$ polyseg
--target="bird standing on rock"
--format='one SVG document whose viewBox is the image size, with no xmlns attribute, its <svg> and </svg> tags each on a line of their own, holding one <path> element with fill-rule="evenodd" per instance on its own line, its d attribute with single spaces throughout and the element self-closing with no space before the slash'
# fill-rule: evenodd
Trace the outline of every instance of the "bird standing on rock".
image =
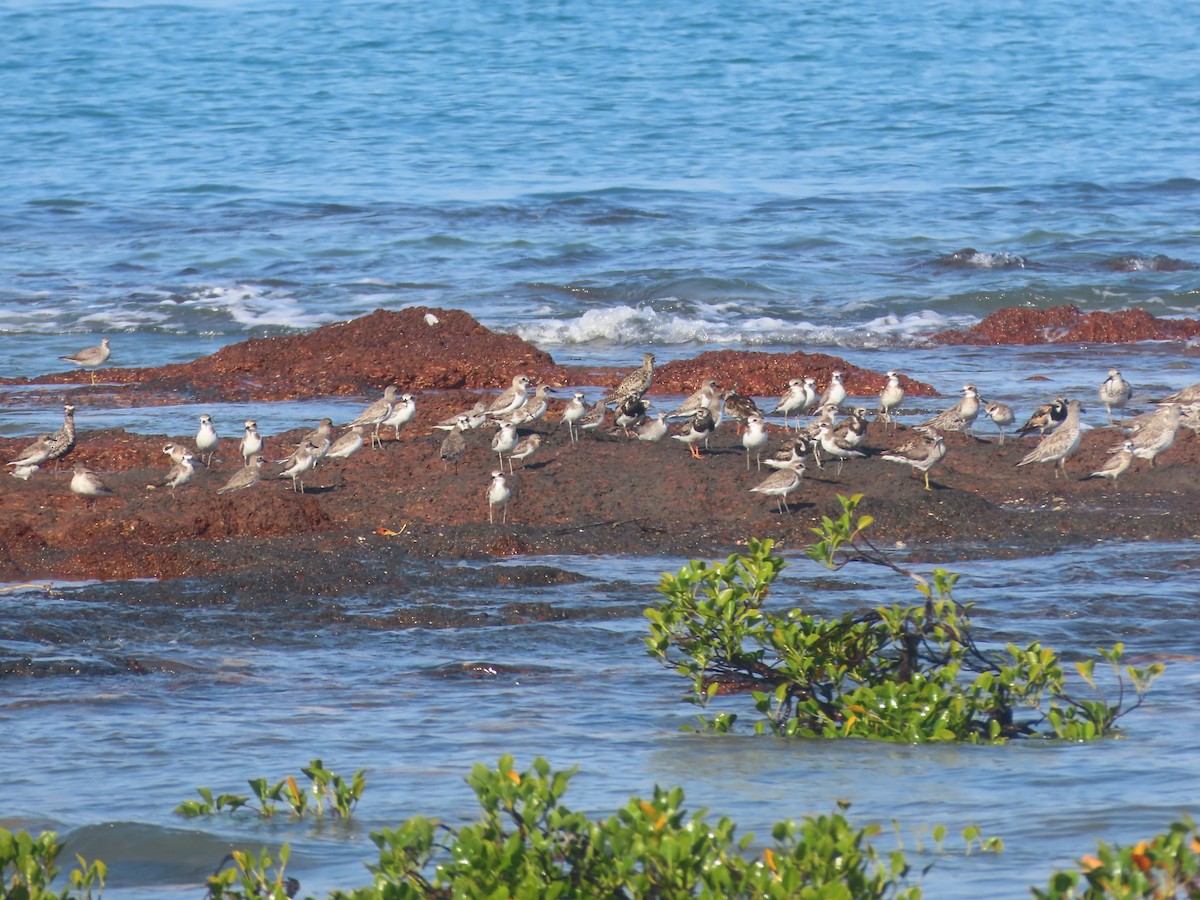
<svg viewBox="0 0 1200 900">
<path fill-rule="evenodd" d="M 246 420 L 244 424 L 244 434 L 239 445 L 239 451 L 246 465 L 251 458 L 262 450 L 263 442 L 254 420 Z"/>
<path fill-rule="evenodd" d="M 894 371 L 887 371 L 888 381 L 880 393 L 879 406 L 877 412 L 877 420 L 882 421 L 894 428 L 894 422 L 892 418 L 892 412 L 899 407 L 903 401 L 905 394 L 898 373 Z"/>
<path fill-rule="evenodd" d="M 653 354 L 648 352 L 643 355 L 642 366 L 625 377 L 611 394 L 601 402 L 605 405 L 615 405 L 619 407 L 621 403 L 631 396 L 641 397 L 647 392 L 652 384 L 655 358 Z"/>
<path fill-rule="evenodd" d="M 394 384 L 386 387 L 382 398 L 374 402 L 364 409 L 355 419 L 348 423 L 346 427 L 362 426 L 367 427 L 373 427 L 371 446 L 382 449 L 382 441 L 379 437 L 379 430 L 383 422 L 390 416 L 395 405 L 398 388 Z"/>
<path fill-rule="evenodd" d="M 492 479 L 486 494 L 489 510 L 489 524 L 494 524 L 494 513 L 497 507 L 501 507 L 502 515 L 502 524 L 506 524 L 507 514 L 507 507 L 512 495 L 512 490 L 507 484 L 505 477 L 501 471 L 493 471 L 491 475 Z"/>
<path fill-rule="evenodd" d="M 85 497 L 111 496 L 113 493 L 98 475 L 93 472 L 82 462 L 75 462 L 70 486 L 70 490 L 76 494 Z"/>
<path fill-rule="evenodd" d="M 1123 408 L 1130 400 L 1133 390 L 1132 386 L 1122 378 L 1120 371 L 1115 368 L 1108 370 L 1108 376 L 1099 389 L 1099 399 L 1106 406 L 1109 425 L 1113 424 L 1112 409 L 1117 408 Z"/>
<path fill-rule="evenodd" d="M 678 440 L 688 445 L 693 458 L 699 459 L 703 456 L 698 445 L 709 438 L 716 427 L 714 418 L 708 407 L 702 407 L 693 414 L 687 426 L 683 432 L 673 435 L 673 439 Z"/>
<path fill-rule="evenodd" d="M 210 467 L 220 439 L 212 423 L 211 415 L 204 414 L 200 416 L 200 425 L 195 441 L 197 452 L 205 466 Z"/>
<path fill-rule="evenodd" d="M 58 357 L 62 360 L 69 362 L 82 368 L 91 370 L 91 382 L 94 386 L 96 382 L 96 369 L 104 364 L 110 356 L 110 338 L 103 338 L 100 345 L 86 348 L 72 355 Z"/>
<path fill-rule="evenodd" d="M 946 455 L 945 439 L 935 429 L 918 428 L 919 436 L 891 452 L 882 454 L 882 459 L 911 466 L 914 474 L 923 473 L 926 490 L 930 492 L 929 471 L 939 463 Z"/>
<path fill-rule="evenodd" d="M 1040 436 L 1044 436 L 1046 432 L 1057 428 L 1065 419 L 1067 415 L 1067 402 L 1065 398 L 1059 397 L 1049 403 L 1038 407 L 1023 426 L 1016 432 L 1020 437 L 1037 430 Z"/>
<path fill-rule="evenodd" d="M 250 460 L 248 465 L 239 469 L 216 493 L 223 494 L 246 489 L 258 484 L 261 479 L 261 469 L 267 460 L 261 453 Z"/>
<path fill-rule="evenodd" d="M 1037 446 L 1015 465 L 1022 466 L 1039 462 L 1052 462 L 1055 466 L 1055 478 L 1058 478 L 1060 468 L 1066 479 L 1065 460 L 1079 447 L 1081 436 L 1080 414 L 1083 408 L 1078 400 L 1070 400 L 1067 404 L 1067 415 L 1062 424 L 1047 436 L 1043 437 Z"/>
</svg>

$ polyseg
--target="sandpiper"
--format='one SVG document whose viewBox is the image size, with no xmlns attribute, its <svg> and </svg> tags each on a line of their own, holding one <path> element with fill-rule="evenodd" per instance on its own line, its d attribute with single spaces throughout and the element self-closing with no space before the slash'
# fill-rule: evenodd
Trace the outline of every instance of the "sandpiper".
<svg viewBox="0 0 1200 900">
<path fill-rule="evenodd" d="M 711 377 L 702 382 L 701 387 L 684 400 L 673 410 L 665 414 L 668 419 L 674 418 L 691 417 L 698 409 L 711 407 L 718 397 L 719 384 Z"/>
<path fill-rule="evenodd" d="M 248 465 L 239 469 L 222 487 L 217 490 L 217 494 L 222 494 L 246 489 L 258 484 L 261 478 L 261 467 L 265 464 L 266 460 L 262 454 L 258 454 L 249 461 Z"/>
<path fill-rule="evenodd" d="M 396 396 L 398 389 L 395 385 L 389 385 L 385 388 L 383 397 L 366 407 L 355 419 L 348 423 L 345 427 L 364 426 L 374 427 L 371 442 L 372 447 L 378 447 L 382 450 L 382 441 L 379 437 L 379 429 L 382 424 L 391 414 L 396 401 Z"/>
<path fill-rule="evenodd" d="M 249 464 L 250 459 L 262 450 L 263 442 L 254 420 L 245 420 L 244 425 L 244 434 L 239 444 L 239 450 L 245 464 Z"/>
<path fill-rule="evenodd" d="M 507 484 L 502 471 L 492 471 L 491 476 L 492 480 L 487 490 L 486 496 L 489 510 L 489 524 L 494 524 L 494 512 L 498 506 L 502 511 L 502 524 L 506 524 L 507 512 L 507 507 L 512 495 L 511 489 Z"/>
<path fill-rule="evenodd" d="M 761 470 L 762 463 L 761 459 L 762 453 L 769 441 L 769 437 L 762 415 L 749 415 L 746 420 L 746 427 L 741 437 L 741 441 L 746 451 L 746 467 L 749 472 L 751 455 L 756 457 L 757 470 Z"/>
<path fill-rule="evenodd" d="M 220 439 L 212 423 L 211 415 L 203 414 L 200 418 L 200 423 L 195 442 L 197 452 L 205 466 L 210 467 Z"/>
<path fill-rule="evenodd" d="M 1196 383 L 1173 393 L 1159 400 L 1153 401 L 1157 404 L 1177 403 L 1185 409 L 1200 406 L 1200 383 Z"/>
<path fill-rule="evenodd" d="M 946 449 L 943 436 L 933 429 L 918 429 L 919 436 L 891 452 L 880 455 L 882 459 L 911 466 L 914 474 L 923 473 L 926 490 L 930 492 L 929 471 L 945 457 Z"/>
<path fill-rule="evenodd" d="M 1135 457 L 1149 460 L 1151 467 L 1155 466 L 1156 457 L 1171 447 L 1175 441 L 1181 420 L 1181 408 L 1179 403 L 1169 403 L 1159 408 L 1149 419 L 1142 422 L 1130 432 L 1129 439 L 1133 445 L 1133 453 Z"/>
<path fill-rule="evenodd" d="M 999 444 L 1003 446 L 1005 442 L 1005 428 L 1014 422 L 1014 413 L 1008 405 L 997 401 L 985 403 L 985 412 L 997 427 L 1000 434 Z"/>
<path fill-rule="evenodd" d="M 790 508 L 787 503 L 787 496 L 800 485 L 805 468 L 801 459 L 797 457 L 787 463 L 784 467 L 777 470 L 749 491 L 775 497 L 777 501 L 777 509 L 782 514 L 786 512 L 790 513 Z"/>
<path fill-rule="evenodd" d="M 589 407 L 578 421 L 576 427 L 582 431 L 595 431 L 601 428 L 605 422 L 607 411 L 606 404 L 601 400 Z"/>
<path fill-rule="evenodd" d="M 105 363 L 110 356 L 110 338 L 102 338 L 100 345 L 86 348 L 68 356 L 61 356 L 60 359 L 87 369 L 91 370 L 91 384 L 96 384 L 96 369 Z"/>
<path fill-rule="evenodd" d="M 1055 477 L 1058 477 L 1060 467 L 1064 478 L 1066 477 L 1065 460 L 1079 447 L 1081 431 L 1080 414 L 1082 410 L 1079 400 L 1070 400 L 1067 404 L 1067 416 L 1059 427 L 1045 437 L 1016 465 L 1021 466 L 1041 462 L 1051 462 L 1055 464 Z"/>
<path fill-rule="evenodd" d="M 107 487 L 100 477 L 93 472 L 82 462 L 76 462 L 73 469 L 73 474 L 70 484 L 70 490 L 78 495 L 85 497 L 112 496 L 113 492 Z"/>
<path fill-rule="evenodd" d="M 666 421 L 666 414 L 660 412 L 657 416 L 647 419 L 637 431 L 637 437 L 639 441 L 654 443 L 661 441 L 668 434 L 669 430 Z"/>
<path fill-rule="evenodd" d="M 894 427 L 894 422 L 892 416 L 892 412 L 899 407 L 903 400 L 905 395 L 898 373 L 892 370 L 886 373 L 888 380 L 879 396 L 879 404 L 876 419 Z"/>
<path fill-rule="evenodd" d="M 602 401 L 603 404 L 618 406 L 630 396 L 642 397 L 649 389 L 653 380 L 655 358 L 653 354 L 646 352 L 643 356 L 642 366 L 625 377 L 615 390 Z"/>
<path fill-rule="evenodd" d="M 1109 425 L 1113 424 L 1112 409 L 1117 408 L 1123 408 L 1130 400 L 1133 390 L 1132 386 L 1122 378 L 1120 371 L 1115 368 L 1108 370 L 1108 378 L 1100 385 L 1099 394 L 1100 401 L 1105 405 L 1107 412 Z"/>
<path fill-rule="evenodd" d="M 1100 477 L 1111 479 L 1115 488 L 1118 478 L 1130 468 L 1134 455 L 1134 443 L 1130 440 L 1126 440 L 1117 451 L 1104 462 L 1100 468 L 1086 476 L 1087 479 Z"/>
</svg>

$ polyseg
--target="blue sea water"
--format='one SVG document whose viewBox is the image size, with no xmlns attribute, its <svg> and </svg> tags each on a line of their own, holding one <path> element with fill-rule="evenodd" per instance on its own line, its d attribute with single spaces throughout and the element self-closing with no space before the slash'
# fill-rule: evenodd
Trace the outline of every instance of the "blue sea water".
<svg viewBox="0 0 1200 900">
<path fill-rule="evenodd" d="M 1057 386 L 1092 391 L 1114 359 L 1137 386 L 1174 388 L 1197 381 L 1196 346 L 930 350 L 923 337 L 1007 306 L 1145 309 L 1162 316 L 1196 316 L 1200 300 L 1200 20 L 1179 3 L 755 3 L 667 0 L 659 3 L 387 2 L 0 2 L 0 376 L 57 371 L 59 356 L 110 336 L 118 366 L 188 360 L 251 336 L 290 333 L 375 310 L 420 304 L 468 310 L 487 326 L 524 335 L 563 361 L 629 363 L 651 348 L 664 360 L 722 346 L 833 351 L 871 369 L 899 368 L 952 394 L 965 379 L 1023 403 Z M 5 690 L 5 758 L 36 739 L 62 753 L 32 761 L 5 798 L 15 820 L 48 822 L 127 863 L 110 896 L 193 895 L 220 842 L 262 835 L 250 828 L 181 825 L 166 811 L 200 783 L 234 789 L 241 778 L 292 771 L 328 746 L 340 771 L 372 765 L 379 805 L 364 814 L 370 828 L 459 803 L 464 769 L 512 747 L 581 766 L 585 800 L 601 813 L 679 772 L 703 804 L 766 830 L 773 818 L 827 810 L 842 787 L 868 815 L 936 822 L 941 798 L 955 820 L 999 821 L 1012 855 L 951 863 L 934 896 L 1009 896 L 1091 848 L 1094 834 L 1129 839 L 1158 829 L 1196 797 L 1195 743 L 1164 724 L 1196 718 L 1195 670 L 1184 668 L 1138 740 L 1097 749 L 980 752 L 689 742 L 673 733 L 685 715 L 643 669 L 636 620 L 548 638 L 538 629 L 472 633 L 426 644 L 403 632 L 367 640 L 360 666 L 344 636 L 308 643 L 301 661 L 269 639 L 263 650 L 177 643 L 186 630 L 110 639 L 141 654 L 181 654 L 189 668 L 168 686 L 51 679 Z M 435 661 L 483 656 L 542 661 L 544 641 L 582 656 L 537 689 L 433 690 L 423 672 Z M 306 887 L 365 884 L 366 841 L 297 834 Z M 12 653 L 92 654 L 96 635 L 48 634 L 13 611 L 4 635 Z M 1097 588 L 1083 576 L 1049 588 L 1068 645 L 1081 652 L 1105 635 L 1070 631 L 1078 608 Z M 1172 799 L 1157 791 L 1152 771 L 1103 800 L 1088 790 L 1125 782 L 1140 756 L 1177 760 Z M 0 415 L 3 433 L 33 433 L 47 427 L 22 409 Z M 1118 634 L 1143 634 L 1135 607 L 1099 616 Z M 585 716 L 596 680 L 615 686 L 600 722 Z M 1103 547 L 1076 564 L 1103 573 L 1115 561 Z M 138 861 L 144 830 L 148 822 L 159 861 Z M 155 428 L 149 412 L 124 410 L 125 426 Z M 1146 551 L 1169 570 L 1186 547 Z M 655 575 L 641 572 L 635 593 L 649 603 Z M 82 587 L 78 598 L 105 606 L 111 595 Z M 831 779 L 828 791 L 809 786 L 809 766 Z M 1026 385 L 1030 372 L 1049 372 L 1052 384 Z M 1180 634 L 1163 651 L 1195 650 Z M 499 705 L 473 723 L 464 711 Z"/>
</svg>

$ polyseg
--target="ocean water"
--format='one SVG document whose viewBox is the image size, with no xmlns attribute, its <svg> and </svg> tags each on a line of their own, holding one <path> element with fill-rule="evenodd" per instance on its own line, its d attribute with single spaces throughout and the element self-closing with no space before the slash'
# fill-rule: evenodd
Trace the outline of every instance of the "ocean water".
<svg viewBox="0 0 1200 900">
<path fill-rule="evenodd" d="M 564 362 L 634 364 L 646 348 L 669 360 L 717 347 L 829 351 L 876 370 L 896 368 L 953 394 L 965 379 L 1022 410 L 1062 390 L 1090 395 L 1115 363 L 1147 398 L 1198 380 L 1198 346 L 1167 342 L 1117 347 L 928 348 L 927 334 L 970 325 L 1000 307 L 1061 305 L 1195 317 L 1200 303 L 1199 20 L 1174 3 L 789 3 L 462 3 L 449 8 L 396 2 L 0 2 L 0 376 L 59 371 L 58 356 L 111 337 L 114 366 L 185 361 L 249 337 L 291 333 L 374 310 L 420 304 L 468 310 L 487 326 L 524 335 Z M 603 813 L 656 783 L 686 782 L 692 804 L 721 811 L 763 835 L 774 818 L 824 812 L 840 797 L 880 820 L 976 822 L 1009 841 L 1008 855 L 938 862 L 932 896 L 1012 896 L 1091 847 L 1094 836 L 1131 840 L 1159 829 L 1196 798 L 1195 663 L 1175 665 L 1154 705 L 1130 717 L 1128 739 L 1088 748 L 937 749 L 699 740 L 676 733 L 689 714 L 640 651 L 639 615 L 666 560 L 564 562 L 607 584 L 609 568 L 636 570 L 623 587 L 584 592 L 597 609 L 583 624 L 429 633 L 409 629 L 288 633 L 213 612 L 201 629 L 161 600 L 127 607 L 122 586 L 78 585 L 65 602 L 17 592 L 3 615 L 5 656 L 49 659 L 121 653 L 180 661 L 177 677 L 121 678 L 40 668 L 41 677 L 0 682 L 5 757 L 42 745 L 7 792 L 0 818 L 55 826 L 120 872 L 108 897 L 191 895 L 229 840 L 295 840 L 306 892 L 366 882 L 367 831 L 415 813 L 471 812 L 461 776 L 507 750 L 581 766 L 579 806 Z M 972 563 L 979 586 L 1003 577 L 1011 590 L 988 596 L 998 615 L 1033 583 L 1037 602 L 1012 614 L 1080 651 L 1120 634 L 1138 652 L 1194 653 L 1186 632 L 1146 625 L 1195 584 L 1157 574 L 1191 570 L 1191 547 L 1172 545 L 1051 558 L 1076 576 L 1047 584 L 1042 561 Z M 344 833 L 177 820 L 168 811 L 201 783 L 235 790 L 244 778 L 293 772 L 319 754 L 338 771 L 372 770 L 360 827 Z M 182 433 L 195 410 L 80 410 L 80 426 Z M 546 666 L 539 684 L 445 680 L 428 672 L 470 658 Z M 43 401 L 0 412 L 0 434 L 36 434 L 59 420 Z M 1135 591 L 1141 602 L 1093 609 L 1093 573 Z M 283 406 L 257 415 L 280 431 L 329 412 Z M 463 588 L 465 605 L 504 602 Z M 66 623 L 44 629 L 30 609 Z"/>
</svg>

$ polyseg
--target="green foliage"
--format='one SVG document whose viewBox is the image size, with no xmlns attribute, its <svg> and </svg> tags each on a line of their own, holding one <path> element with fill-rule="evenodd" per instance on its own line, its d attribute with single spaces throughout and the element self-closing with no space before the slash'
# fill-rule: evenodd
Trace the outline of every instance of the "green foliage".
<svg viewBox="0 0 1200 900">
<path fill-rule="evenodd" d="M 186 801 L 175 808 L 176 813 L 189 817 L 218 814 L 223 811 L 233 812 L 244 807 L 255 810 L 263 817 L 273 817 L 279 810 L 281 804 L 297 818 L 302 818 L 311 813 L 319 818 L 327 810 L 344 820 L 350 817 L 365 788 L 365 770 L 357 770 L 349 783 L 340 776 L 324 768 L 321 759 L 313 759 L 301 772 L 311 780 L 309 790 L 302 790 L 292 775 L 272 784 L 263 778 L 250 779 L 248 783 L 259 805 L 253 806 L 250 797 L 232 794 L 222 794 L 215 797 L 210 789 L 203 787 L 196 788 L 201 801 Z"/>
<path fill-rule="evenodd" d="M 224 860 L 216 873 L 208 878 L 206 900 L 290 900 L 299 889 L 299 883 L 294 879 L 285 877 L 284 873 L 290 854 L 290 847 L 284 843 L 279 852 L 278 867 L 266 849 L 260 849 L 257 854 L 243 850 L 235 850 Z M 234 863 L 233 867 L 225 867 L 228 862 Z"/>
<path fill-rule="evenodd" d="M 56 862 L 64 846 L 53 832 L 46 831 L 35 837 L 23 830 L 13 832 L 0 827 L 0 889 L 5 900 L 92 900 L 94 887 L 98 898 L 101 894 L 107 873 L 106 865 L 100 861 L 88 862 L 77 855 L 78 868 L 71 869 L 68 878 L 71 886 L 57 893 L 49 889 L 58 872 Z"/>
<path fill-rule="evenodd" d="M 690 816 L 683 808 L 683 790 L 656 788 L 651 799 L 632 798 L 613 815 L 593 822 L 561 804 L 574 770 L 556 773 L 540 758 L 525 772 L 514 771 L 512 756 L 503 756 L 495 770 L 477 765 L 468 779 L 483 812 L 478 822 L 453 831 L 435 820 L 420 817 L 371 835 L 380 852 L 372 887 L 330 895 L 338 900 L 402 900 L 433 897 L 514 897 L 697 898 L 742 897 L 918 898 L 921 890 L 908 882 L 910 867 L 900 849 L 883 856 L 871 843 L 879 827 L 854 828 L 840 812 L 775 825 L 770 846 L 751 851 L 752 836 L 739 838 L 730 819 L 709 822 L 702 811 Z"/>
<path fill-rule="evenodd" d="M 1112 846 L 1100 841 L 1096 855 L 1080 859 L 1081 870 L 1060 871 L 1052 874 L 1047 890 L 1033 889 L 1032 895 L 1039 900 L 1132 900 L 1136 898 L 1153 898 L 1200 897 L 1200 838 L 1193 820 L 1186 816 L 1172 824 L 1166 833 L 1128 847 Z"/>
<path fill-rule="evenodd" d="M 882 605 L 869 612 L 825 619 L 794 608 L 778 614 L 764 609 L 772 584 L 786 563 L 772 553 L 773 542 L 751 539 L 745 554 L 730 556 L 723 564 L 694 561 L 674 575 L 664 573 L 658 589 L 666 600 L 645 612 L 651 628 L 646 641 L 650 653 L 692 684 L 686 700 L 705 708 L 719 692 L 748 692 L 759 715 L 754 731 L 805 737 L 859 737 L 913 743 L 932 741 L 999 741 L 1018 736 L 1042 736 L 1082 742 L 1112 733 L 1116 720 L 1139 705 L 1163 666 L 1139 668 L 1121 664 L 1123 645 L 1099 651 L 1116 685 L 1116 701 L 1107 700 L 1095 678 L 1094 661 L 1079 663 L 1075 671 L 1098 694 L 1095 700 L 1071 695 L 1059 656 L 1035 642 L 1022 648 L 1010 643 L 1002 653 L 986 653 L 974 642 L 968 606 L 957 603 L 951 593 L 959 576 L 939 569 L 929 578 L 901 569 L 869 542 L 864 532 L 873 519 L 854 515 L 861 496 L 839 497 L 843 513 L 836 519 L 824 517 L 807 555 L 832 570 L 856 561 L 884 566 L 913 580 L 924 601 L 918 605 Z M 732 730 L 738 715 L 722 712 L 700 720 L 703 729 L 723 734 Z"/>
</svg>

